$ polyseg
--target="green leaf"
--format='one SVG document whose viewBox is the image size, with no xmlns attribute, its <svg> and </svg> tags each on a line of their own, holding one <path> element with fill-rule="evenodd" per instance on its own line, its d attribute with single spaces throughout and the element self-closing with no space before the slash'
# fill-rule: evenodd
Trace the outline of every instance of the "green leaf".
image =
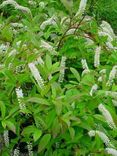
<svg viewBox="0 0 117 156">
<path fill-rule="evenodd" d="M 31 97 L 33 98 L 28 98 L 27 102 L 39 103 L 40 104 L 46 105 L 50 105 L 46 99 L 44 99 L 36 97 Z"/>
<path fill-rule="evenodd" d="M 10 130 L 14 132 L 15 134 L 16 132 L 16 127 L 14 123 L 12 122 L 14 121 L 9 120 L 5 120 L 4 123 L 8 128 Z"/>
<path fill-rule="evenodd" d="M 50 55 L 47 54 L 46 57 L 46 65 L 49 70 L 51 69 L 52 65 L 52 61 Z"/>
<path fill-rule="evenodd" d="M 6 113 L 6 109 L 5 104 L 1 101 L 0 102 L 1 115 L 3 119 L 4 118 Z"/>
<path fill-rule="evenodd" d="M 73 68 L 70 68 L 71 71 L 75 77 L 78 81 L 79 83 L 80 81 L 80 76 L 77 70 Z"/>
<path fill-rule="evenodd" d="M 38 148 L 38 152 L 40 152 L 44 150 L 47 146 L 51 138 L 51 135 L 50 134 L 46 134 L 41 138 Z"/>
</svg>

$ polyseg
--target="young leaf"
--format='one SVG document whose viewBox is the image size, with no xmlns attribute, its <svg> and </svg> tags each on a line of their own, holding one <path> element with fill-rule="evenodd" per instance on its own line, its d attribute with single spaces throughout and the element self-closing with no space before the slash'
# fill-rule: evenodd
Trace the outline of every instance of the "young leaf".
<svg viewBox="0 0 117 156">
<path fill-rule="evenodd" d="M 51 135 L 49 134 L 45 134 L 41 139 L 38 147 L 38 151 L 39 153 L 46 148 L 51 138 Z"/>
<path fill-rule="evenodd" d="M 80 76 L 77 70 L 73 68 L 70 68 L 71 71 L 75 77 L 78 81 L 79 83 L 80 81 Z"/>
</svg>

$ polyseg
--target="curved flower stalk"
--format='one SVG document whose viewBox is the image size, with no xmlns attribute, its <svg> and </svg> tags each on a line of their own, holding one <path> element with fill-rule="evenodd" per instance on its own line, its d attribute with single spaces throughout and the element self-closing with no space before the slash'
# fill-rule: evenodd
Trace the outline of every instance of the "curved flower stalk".
<svg viewBox="0 0 117 156">
<path fill-rule="evenodd" d="M 79 8 L 75 16 L 82 15 L 85 10 L 87 2 L 87 0 L 81 0 L 80 3 Z"/>
<path fill-rule="evenodd" d="M 3 2 L 0 6 L 0 8 L 6 7 L 5 6 L 10 4 L 11 5 L 15 8 L 15 9 L 20 10 L 24 12 L 26 12 L 32 16 L 32 14 L 29 8 L 19 5 L 16 1 L 12 0 L 7 0 Z"/>
<path fill-rule="evenodd" d="M 106 146 L 109 147 L 114 147 L 111 143 L 109 138 L 107 137 L 109 136 L 105 136 L 107 135 L 103 132 L 96 130 L 92 130 L 88 132 L 88 133 L 90 137 L 94 137 L 96 134 L 100 137 L 103 142 L 103 144 L 104 142 Z"/>
<path fill-rule="evenodd" d="M 33 156 L 33 148 L 32 143 L 27 143 L 28 153 L 29 156 Z"/>
<path fill-rule="evenodd" d="M 94 60 L 94 67 L 99 67 L 100 63 L 100 58 L 101 46 L 98 46 L 95 51 Z"/>
<path fill-rule="evenodd" d="M 23 111 L 26 109 L 26 105 L 23 103 L 22 102 L 23 96 L 24 98 L 22 90 L 19 86 L 17 89 L 16 87 L 16 93 L 19 104 L 20 110 Z"/>
<path fill-rule="evenodd" d="M 3 134 L 5 146 L 8 147 L 9 145 L 9 134 L 8 130 L 4 130 L 4 134 Z"/>
<path fill-rule="evenodd" d="M 113 148 L 107 148 L 105 149 L 107 153 L 112 155 L 113 156 L 117 156 L 117 150 Z"/>
<path fill-rule="evenodd" d="M 64 56 L 62 56 L 60 67 L 60 74 L 58 82 L 63 82 L 64 79 L 65 69 L 66 57 Z"/>
<path fill-rule="evenodd" d="M 52 17 L 43 22 L 40 26 L 40 29 L 44 30 L 47 26 L 52 25 L 54 25 L 55 27 L 56 23 L 56 16 L 52 16 Z"/>
<path fill-rule="evenodd" d="M 40 88 L 43 89 L 44 85 L 44 82 L 37 68 L 34 63 L 29 63 L 28 66 L 33 76 L 37 82 Z"/>
<path fill-rule="evenodd" d="M 117 75 L 117 65 L 115 65 L 112 69 L 109 75 L 109 79 L 107 83 L 108 86 L 111 86 L 113 82 Z"/>
<path fill-rule="evenodd" d="M 47 42 L 43 40 L 41 40 L 41 44 L 40 47 L 43 48 L 47 49 L 51 54 L 52 55 L 56 55 L 57 53 L 53 47 Z"/>
<path fill-rule="evenodd" d="M 106 121 L 111 129 L 115 129 L 116 127 L 116 126 L 110 113 L 105 107 L 103 104 L 100 104 L 98 107 L 99 110 L 102 114 L 106 120 Z"/>
<path fill-rule="evenodd" d="M 16 148 L 13 153 L 13 156 L 20 156 L 20 152 L 18 148 Z"/>
<path fill-rule="evenodd" d="M 94 84 L 91 89 L 90 91 L 90 95 L 93 96 L 93 94 L 97 91 L 98 87 L 98 85 L 96 84 Z"/>
</svg>

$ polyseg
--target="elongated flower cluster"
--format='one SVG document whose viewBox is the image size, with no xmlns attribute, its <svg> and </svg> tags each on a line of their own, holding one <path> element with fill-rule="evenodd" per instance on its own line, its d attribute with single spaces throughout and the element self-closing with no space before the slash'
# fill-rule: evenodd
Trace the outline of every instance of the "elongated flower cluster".
<svg viewBox="0 0 117 156">
<path fill-rule="evenodd" d="M 115 65 L 112 69 L 109 75 L 109 79 L 107 83 L 107 85 L 111 86 L 113 82 L 117 75 L 117 65 Z"/>
<path fill-rule="evenodd" d="M 64 56 L 62 56 L 60 67 L 60 74 L 58 82 L 63 82 L 64 79 L 65 69 L 66 57 Z"/>
<path fill-rule="evenodd" d="M 89 136 L 92 137 L 96 135 L 96 134 L 100 137 L 103 142 L 103 144 L 104 142 L 107 147 L 109 146 L 110 147 L 114 147 L 111 143 L 109 138 L 107 137 L 109 136 L 105 136 L 107 135 L 103 132 L 96 130 L 92 130 L 88 132 Z"/>
<path fill-rule="evenodd" d="M 82 59 L 81 61 L 82 65 L 82 68 L 85 70 L 89 70 L 86 59 Z"/>
<path fill-rule="evenodd" d="M 8 42 L 5 46 L 5 44 L 1 44 L 0 47 L 0 54 L 2 51 L 2 53 L 6 52 L 9 47 L 9 43 Z"/>
<path fill-rule="evenodd" d="M 80 3 L 79 8 L 75 16 L 82 15 L 82 14 L 85 10 L 87 2 L 87 0 L 81 0 Z"/>
<path fill-rule="evenodd" d="M 23 26 L 23 24 L 21 23 L 11 23 L 11 26 L 15 28 L 17 27 L 18 28 L 22 28 Z"/>
<path fill-rule="evenodd" d="M 50 54 L 55 55 L 56 55 L 56 52 L 54 48 L 47 42 L 43 40 L 41 40 L 41 44 L 40 47 L 43 48 L 44 48 L 50 52 Z"/>
<path fill-rule="evenodd" d="M 90 71 L 88 67 L 86 59 L 82 59 L 81 61 L 82 67 L 84 70 L 82 73 L 82 76 L 85 74 L 89 73 Z"/>
<path fill-rule="evenodd" d="M 53 16 L 52 17 L 43 22 L 40 26 L 40 29 L 44 30 L 47 26 L 52 25 L 56 25 L 56 18 L 57 17 Z"/>
<path fill-rule="evenodd" d="M 33 148 L 32 143 L 27 143 L 28 153 L 29 156 L 33 156 Z"/>
<path fill-rule="evenodd" d="M 93 96 L 93 94 L 97 91 L 98 87 L 98 85 L 96 84 L 94 84 L 91 89 L 90 91 L 90 95 Z"/>
<path fill-rule="evenodd" d="M 103 104 L 100 104 L 98 107 L 99 110 L 102 114 L 106 120 L 107 124 L 108 122 L 109 127 L 113 129 L 117 127 L 116 126 L 110 113 L 105 107 Z"/>
<path fill-rule="evenodd" d="M 5 146 L 8 147 L 9 145 L 9 134 L 8 130 L 4 130 L 4 134 L 3 134 Z"/>
<path fill-rule="evenodd" d="M 19 148 L 16 148 L 13 153 L 13 156 L 20 156 L 20 153 Z"/>
<path fill-rule="evenodd" d="M 117 99 L 117 92 L 113 91 L 105 91 L 105 96 L 109 96 L 115 99 Z"/>
<path fill-rule="evenodd" d="M 37 82 L 40 88 L 43 89 L 44 85 L 44 82 L 37 68 L 34 63 L 29 63 L 28 65 L 31 72 L 33 76 Z"/>
<path fill-rule="evenodd" d="M 117 156 L 117 150 L 113 148 L 106 148 L 106 151 L 107 153 L 112 155 L 113 156 Z"/>
<path fill-rule="evenodd" d="M 95 51 L 94 60 L 94 67 L 99 67 L 100 63 L 100 58 L 101 46 L 98 46 Z"/>
<path fill-rule="evenodd" d="M 3 1 L 3 2 L 0 6 L 0 8 L 6 7 L 5 6 L 10 4 L 11 5 L 16 9 L 18 10 L 22 10 L 21 11 L 29 13 L 31 16 L 31 12 L 29 8 L 19 5 L 16 1 L 12 0 L 5 0 L 7 1 Z"/>
<path fill-rule="evenodd" d="M 16 88 L 16 93 L 19 104 L 20 110 L 22 111 L 26 109 L 25 103 L 22 102 L 23 97 L 23 93 L 21 88 Z"/>
<path fill-rule="evenodd" d="M 107 39 L 106 46 L 110 49 L 116 49 L 117 47 L 114 47 L 111 42 L 112 42 L 115 37 L 115 35 L 112 28 L 111 28 L 110 24 L 105 21 L 102 21 L 102 24 L 100 26 L 101 30 L 99 30 L 98 34 L 99 32 L 99 36 L 107 36 L 108 38 Z"/>
</svg>

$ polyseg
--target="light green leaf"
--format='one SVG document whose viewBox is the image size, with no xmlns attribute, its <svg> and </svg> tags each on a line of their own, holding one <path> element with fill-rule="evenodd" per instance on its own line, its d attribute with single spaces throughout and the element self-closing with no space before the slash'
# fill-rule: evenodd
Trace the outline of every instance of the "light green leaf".
<svg viewBox="0 0 117 156">
<path fill-rule="evenodd" d="M 41 138 L 38 148 L 38 152 L 40 152 L 46 148 L 51 138 L 51 135 L 50 134 L 46 134 Z"/>
<path fill-rule="evenodd" d="M 73 68 L 70 68 L 71 71 L 75 77 L 78 81 L 79 83 L 80 81 L 80 76 L 77 70 Z"/>
</svg>

